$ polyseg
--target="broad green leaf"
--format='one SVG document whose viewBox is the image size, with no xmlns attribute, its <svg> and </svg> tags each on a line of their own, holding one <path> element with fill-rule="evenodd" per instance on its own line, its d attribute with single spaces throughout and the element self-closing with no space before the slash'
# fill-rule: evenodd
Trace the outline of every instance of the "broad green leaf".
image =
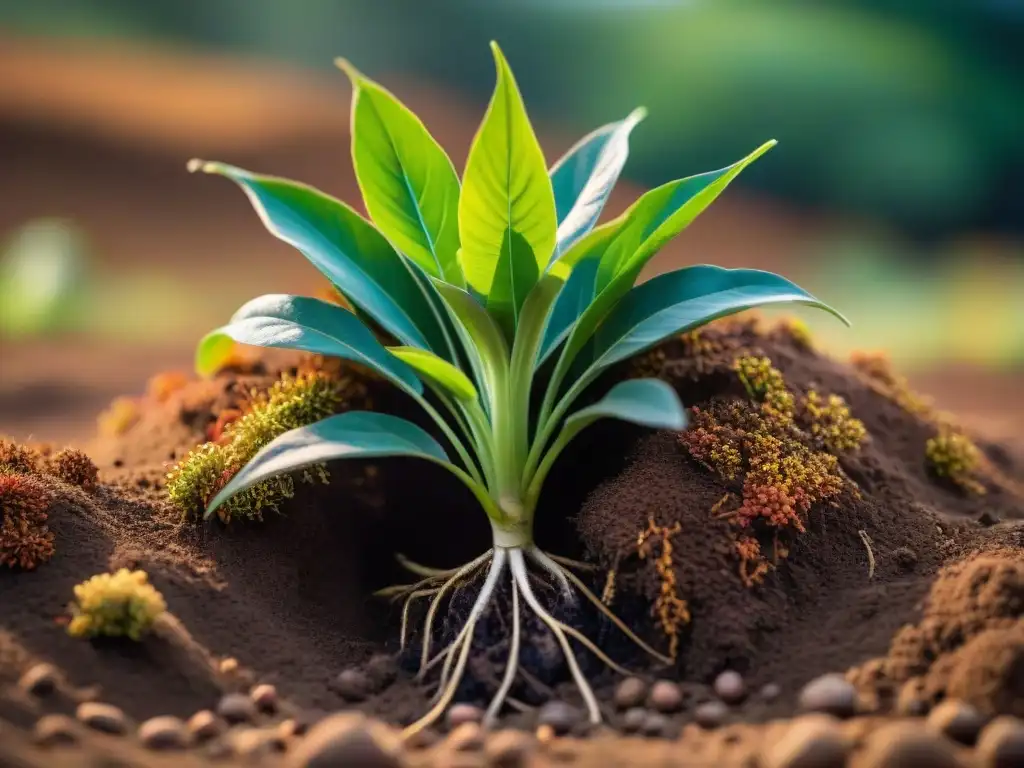
<svg viewBox="0 0 1024 768">
<path fill-rule="evenodd" d="M 598 402 L 574 413 L 566 419 L 560 442 L 569 439 L 587 426 L 602 418 L 613 418 L 656 429 L 664 429 L 680 431 L 686 428 L 687 415 L 674 389 L 667 383 L 658 379 L 632 379 L 618 383 Z"/>
<path fill-rule="evenodd" d="M 646 110 L 639 108 L 631 113 L 626 119 L 605 125 L 585 137 L 557 162 L 550 172 L 556 204 L 558 227 L 556 235 L 556 257 L 594 227 L 627 160 L 629 151 L 629 136 L 633 129 L 646 115 Z"/>
<path fill-rule="evenodd" d="M 513 267 L 515 260 L 533 258 L 539 270 L 546 266 L 554 250 L 557 226 L 553 191 L 541 149 L 528 118 L 517 85 L 506 61 L 497 45 L 491 42 L 497 70 L 496 86 L 481 125 L 471 145 L 463 178 L 463 188 L 459 203 L 460 260 L 468 284 L 481 295 L 489 295 L 498 272 L 510 277 L 518 272 Z M 531 250 L 516 249 L 517 241 L 508 236 L 509 229 L 518 232 Z M 504 259 L 514 263 L 499 270 L 499 262 Z"/>
<path fill-rule="evenodd" d="M 596 273 L 599 261 L 599 253 L 595 257 L 585 258 L 576 265 L 558 296 L 546 326 L 542 343 L 534 367 L 542 366 L 568 335 L 576 322 L 593 300 Z"/>
<path fill-rule="evenodd" d="M 641 352 L 668 337 L 691 330 L 719 318 L 759 306 L 786 303 L 798 303 L 826 310 L 845 322 L 845 318 L 837 312 L 788 280 L 773 273 L 747 269 L 728 269 L 707 265 L 699 265 L 660 275 L 634 287 L 616 306 L 599 328 L 595 338 L 596 356 L 590 370 L 595 374 L 606 367 Z"/>
<path fill-rule="evenodd" d="M 457 258 L 459 243 L 458 218 L 459 180 L 451 161 L 417 116 L 386 89 L 364 76 L 344 59 L 335 62 L 351 79 L 353 90 L 352 115 L 352 154 L 355 173 L 368 211 L 374 222 L 395 246 L 432 276 L 460 286 L 465 283 Z"/>
<path fill-rule="evenodd" d="M 442 447 L 425 431 L 411 422 L 383 413 L 352 411 L 324 419 L 311 425 L 286 432 L 261 449 L 225 486 L 209 503 L 205 514 L 208 518 L 219 506 L 234 495 L 272 477 L 336 459 L 365 459 L 390 456 L 409 456 L 425 459 L 453 470 Z"/>
<path fill-rule="evenodd" d="M 567 338 L 557 365 L 549 383 L 548 405 L 557 394 L 563 380 L 580 351 L 584 348 L 600 324 L 623 296 L 627 294 L 644 267 L 661 246 L 684 228 L 717 197 L 739 172 L 776 143 L 771 140 L 737 163 L 721 170 L 669 183 L 645 194 L 608 228 L 614 233 L 606 246 L 597 271 L 594 300 L 578 319 Z"/>
<path fill-rule="evenodd" d="M 463 372 L 447 361 L 428 351 L 406 346 L 387 347 L 387 350 L 411 367 L 421 376 L 463 401 L 476 401 L 478 394 L 472 382 Z"/>
<path fill-rule="evenodd" d="M 540 272 L 539 267 L 532 255 L 532 249 L 523 236 L 513 229 L 508 229 L 502 244 L 502 254 L 509 253 L 510 257 L 499 260 L 490 294 L 487 298 L 487 309 L 498 323 L 510 344 L 516 338 L 520 312 L 526 298 L 536 283 Z M 517 258 L 510 258 L 513 253 L 517 254 Z"/>
<path fill-rule="evenodd" d="M 233 342 L 263 347 L 293 349 L 343 358 L 365 365 L 404 390 L 422 394 L 422 384 L 410 367 L 389 353 L 354 315 L 339 307 L 317 299 L 277 294 L 271 294 L 252 300 L 238 310 L 228 324 L 209 333 L 199 343 L 196 355 L 196 369 L 202 376 L 215 372 L 230 352 Z"/>
<path fill-rule="evenodd" d="M 296 248 L 341 291 L 343 295 L 402 343 L 439 352 L 444 349 L 444 340 L 434 316 L 406 261 L 375 228 L 347 205 L 308 186 L 279 178 L 254 174 L 226 164 L 191 161 L 190 169 L 225 176 L 238 184 L 247 195 L 264 224 L 273 235 Z"/>
<path fill-rule="evenodd" d="M 614 242 L 607 250 L 598 273 L 597 290 L 601 291 L 621 274 L 630 275 L 629 285 L 633 284 L 643 267 L 662 246 L 677 235 L 711 204 L 740 172 L 777 143 L 772 139 L 738 162 L 719 170 L 667 183 L 644 194 L 628 210 Z"/>
<path fill-rule="evenodd" d="M 497 408 L 504 406 L 498 401 L 507 385 L 510 355 L 508 346 L 501 330 L 485 309 L 466 290 L 435 280 L 434 284 L 450 311 L 479 382 L 487 395 L 485 401 L 492 416 Z"/>
</svg>

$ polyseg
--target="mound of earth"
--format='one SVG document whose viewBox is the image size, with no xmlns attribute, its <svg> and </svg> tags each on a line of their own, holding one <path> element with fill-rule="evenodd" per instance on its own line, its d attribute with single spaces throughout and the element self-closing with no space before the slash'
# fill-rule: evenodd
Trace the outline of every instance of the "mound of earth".
<svg viewBox="0 0 1024 768">
<path fill-rule="evenodd" d="M 939 476 L 929 446 L 951 428 L 947 418 L 934 412 L 873 359 L 847 366 L 820 355 L 793 325 L 769 329 L 747 322 L 722 324 L 668 343 L 612 375 L 658 375 L 674 384 L 700 424 L 730 445 L 770 445 L 788 470 L 815 467 L 814 494 L 772 508 L 786 511 L 786 525 L 749 514 L 758 498 L 746 482 L 771 471 L 771 461 L 758 453 L 712 458 L 693 438 L 606 423 L 590 429 L 558 460 L 538 514 L 538 539 L 545 549 L 589 562 L 583 576 L 612 609 L 652 645 L 677 652 L 675 666 L 655 666 L 597 612 L 565 603 L 558 610 L 640 677 L 624 682 L 584 656 L 607 718 L 600 730 L 585 727 L 558 648 L 540 625 L 527 625 L 523 661 L 528 673 L 514 691 L 524 711 L 510 711 L 503 724 L 528 731 L 482 738 L 461 727 L 427 750 L 436 733 L 404 747 L 390 728 L 352 714 L 320 720 L 325 712 L 357 711 L 400 727 L 425 712 L 432 691 L 415 680 L 419 638 L 403 653 L 397 645 L 400 611 L 371 593 L 406 580 L 394 554 L 442 568 L 459 565 L 488 547 L 488 525 L 469 494 L 440 469 L 418 461 L 331 465 L 329 485 L 299 485 L 282 514 L 228 524 L 187 521 L 165 500 L 164 481 L 168 468 L 213 434 L 224 413 L 244 411 L 249 393 L 308 363 L 282 354 L 224 372 L 213 380 L 163 387 L 134 402 L 132 414 L 86 447 L 100 467 L 100 483 L 87 491 L 50 478 L 54 501 L 47 515 L 56 554 L 34 570 L 0 569 L 0 744 L 0 760 L 17 765 L 107 764 L 160 765 L 147 718 L 173 716 L 163 724 L 197 748 L 170 758 L 169 766 L 256 755 L 293 765 L 451 765 L 510 765 L 569 760 L 588 765 L 798 765 L 802 750 L 824 749 L 836 765 L 996 765 L 989 757 L 1022 737 L 1022 593 L 1024 553 L 1024 461 L 1007 448 L 979 440 L 969 474 Z M 75 583 L 121 567 L 144 569 L 167 602 L 169 619 L 139 642 L 73 639 L 63 625 Z M 484 705 L 498 678 L 508 646 L 500 615 L 482 625 L 461 702 Z M 920 717 L 953 702 L 978 718 L 970 739 Z M 766 389 L 737 373 L 737 360 L 767 361 L 785 392 Z M 403 398 L 367 378 L 372 407 L 414 417 Z M 473 594 L 456 594 L 435 640 L 451 635 Z M 99 733 L 93 701 L 113 706 L 119 736 Z M 779 407 L 797 415 L 763 431 L 747 417 Z M 888 763 L 886 755 L 918 749 L 925 763 Z M 478 717 L 477 709 L 463 706 L 447 722 Z M 314 762 L 331 748 L 341 750 L 341 762 Z M 351 748 L 383 761 L 358 763 Z M 666 739 L 623 738 L 618 730 Z"/>
</svg>

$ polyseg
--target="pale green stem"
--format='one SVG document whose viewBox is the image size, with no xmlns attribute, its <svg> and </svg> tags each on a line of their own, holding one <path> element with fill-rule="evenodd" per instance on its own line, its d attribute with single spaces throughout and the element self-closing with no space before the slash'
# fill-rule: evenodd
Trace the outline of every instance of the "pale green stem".
<svg viewBox="0 0 1024 768">
<path fill-rule="evenodd" d="M 409 388 L 407 391 L 435 422 L 452 445 L 475 483 L 483 486 L 484 482 L 473 460 L 462 442 L 445 420 L 422 395 Z"/>
<path fill-rule="evenodd" d="M 542 416 L 538 423 L 538 430 L 525 464 L 522 482 L 525 487 L 530 487 L 539 463 L 544 455 L 545 449 L 553 434 L 555 429 L 564 417 L 568 409 L 591 382 L 592 377 L 588 372 L 578 379 L 546 418 Z"/>
</svg>

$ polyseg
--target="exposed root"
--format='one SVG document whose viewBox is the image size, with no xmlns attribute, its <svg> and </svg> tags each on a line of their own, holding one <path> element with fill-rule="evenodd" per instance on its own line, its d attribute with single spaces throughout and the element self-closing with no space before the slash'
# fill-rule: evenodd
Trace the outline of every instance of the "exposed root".
<svg viewBox="0 0 1024 768">
<path fill-rule="evenodd" d="M 865 530 L 859 530 L 858 533 L 864 544 L 867 552 L 869 569 L 868 574 L 868 578 L 869 580 L 873 579 L 876 565 L 876 562 L 872 547 L 873 541 Z"/>
<path fill-rule="evenodd" d="M 423 629 L 423 645 L 419 675 L 422 680 L 438 663 L 442 665 L 433 705 L 422 718 L 405 729 L 403 736 L 408 737 L 431 725 L 442 715 L 453 699 L 465 673 L 476 627 L 494 598 L 503 575 L 509 573 L 512 597 L 511 638 L 508 659 L 497 691 L 488 706 L 483 723 L 487 726 L 493 725 L 505 704 L 522 710 L 526 706 L 508 696 L 520 674 L 528 683 L 537 685 L 537 681 L 518 665 L 523 632 L 519 598 L 550 630 L 561 648 L 573 679 L 582 696 L 589 720 L 594 723 L 600 722 L 601 714 L 596 697 L 581 669 L 569 639 L 574 639 L 611 669 L 625 675 L 628 671 L 616 663 L 583 633 L 552 616 L 536 597 L 526 563 L 527 556 L 560 585 L 562 594 L 569 599 L 575 599 L 573 587 L 638 646 L 658 660 L 669 664 L 671 660 L 647 645 L 631 630 L 575 575 L 559 564 L 559 560 L 530 545 L 525 548 L 497 547 L 458 569 L 437 571 L 416 565 L 414 572 L 426 578 L 404 589 L 388 588 L 385 592 L 391 596 L 404 597 L 402 631 L 403 647 L 407 636 L 409 608 L 414 599 L 431 598 Z M 435 655 L 430 654 L 431 631 L 439 606 L 446 595 L 469 580 L 489 562 L 486 578 L 462 626 L 454 640 Z"/>
</svg>

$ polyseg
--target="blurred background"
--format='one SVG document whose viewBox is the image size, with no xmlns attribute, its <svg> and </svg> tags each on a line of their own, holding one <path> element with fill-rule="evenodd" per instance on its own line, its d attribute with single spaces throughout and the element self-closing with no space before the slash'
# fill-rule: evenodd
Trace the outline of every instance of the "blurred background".
<svg viewBox="0 0 1024 768">
<path fill-rule="evenodd" d="M 151 373 L 189 367 L 194 342 L 247 299 L 262 292 L 318 292 L 324 284 L 300 256 L 265 233 L 242 194 L 225 180 L 188 175 L 184 163 L 196 156 L 305 180 L 353 203 L 359 200 L 348 154 L 348 84 L 330 62 L 343 54 L 410 104 L 460 166 L 494 81 L 487 40 L 498 39 L 513 66 L 550 162 L 593 127 L 646 105 L 651 114 L 636 132 L 625 182 L 607 210 L 616 215 L 645 187 L 731 163 L 770 137 L 781 142 L 652 264 L 647 275 L 696 261 L 771 269 L 786 274 L 845 312 L 855 324 L 847 331 L 824 315 L 804 314 L 823 347 L 841 357 L 856 349 L 885 349 L 915 383 L 990 431 L 1011 434 L 1024 426 L 1024 410 L 1016 402 L 1024 377 L 1024 5 L 1020 0 L 678 0 L 31 0 L 0 0 L 0 431 L 22 439 L 77 440 L 93 431 L 95 414 L 117 394 L 140 392 Z"/>
</svg>

